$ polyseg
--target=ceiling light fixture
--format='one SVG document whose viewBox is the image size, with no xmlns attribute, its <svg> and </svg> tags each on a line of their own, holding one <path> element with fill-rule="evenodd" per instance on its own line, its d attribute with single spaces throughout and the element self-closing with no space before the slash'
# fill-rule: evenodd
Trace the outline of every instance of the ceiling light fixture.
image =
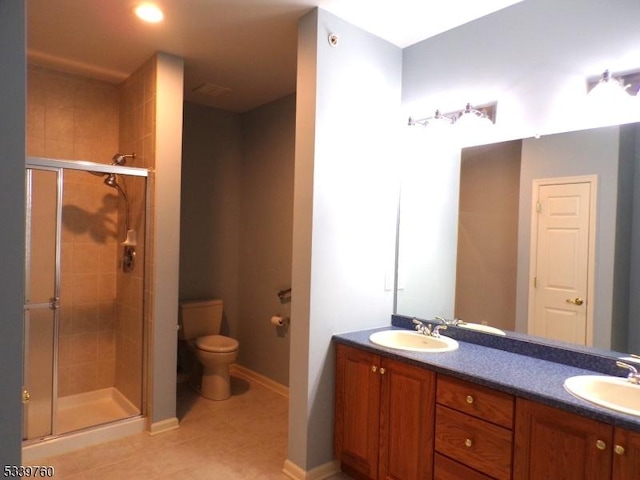
<svg viewBox="0 0 640 480">
<path fill-rule="evenodd" d="M 164 14 L 162 10 L 156 5 L 151 3 L 144 3 L 137 6 L 134 11 L 137 16 L 142 20 L 149 23 L 156 23 L 161 22 L 164 18 Z"/>
</svg>

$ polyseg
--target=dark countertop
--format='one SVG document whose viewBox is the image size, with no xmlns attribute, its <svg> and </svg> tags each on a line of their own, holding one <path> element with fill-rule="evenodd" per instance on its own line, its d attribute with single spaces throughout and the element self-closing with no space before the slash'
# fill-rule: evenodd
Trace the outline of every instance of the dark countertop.
<svg viewBox="0 0 640 480">
<path fill-rule="evenodd" d="M 334 342 L 358 347 L 385 357 L 401 360 L 414 365 L 427 368 L 441 374 L 445 374 L 571 412 L 631 430 L 640 432 L 640 417 L 613 411 L 580 399 L 567 392 L 563 386 L 565 379 L 578 375 L 603 375 L 598 372 L 506 351 L 459 340 L 459 348 L 453 352 L 431 353 L 410 352 L 383 347 L 369 342 L 369 337 L 373 332 L 399 328 L 393 327 L 386 327 L 333 335 Z"/>
</svg>

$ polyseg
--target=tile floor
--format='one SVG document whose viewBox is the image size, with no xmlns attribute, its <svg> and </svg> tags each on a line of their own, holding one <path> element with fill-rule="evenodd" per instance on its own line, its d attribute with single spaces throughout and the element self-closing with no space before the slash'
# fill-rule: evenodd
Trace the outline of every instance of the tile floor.
<svg viewBox="0 0 640 480">
<path fill-rule="evenodd" d="M 207 400 L 194 393 L 185 383 L 178 385 L 177 406 L 181 427 L 176 430 L 153 436 L 143 433 L 39 461 L 38 465 L 51 465 L 55 467 L 55 479 L 60 480 L 131 480 L 138 479 L 153 480 L 176 479 L 184 480 L 235 479 L 286 479 L 282 469 L 286 457 L 287 445 L 288 399 L 258 384 L 233 377 L 232 382 L 233 397 L 226 401 L 218 402 Z M 350 478 L 340 474 L 332 480 L 342 480 Z"/>
</svg>

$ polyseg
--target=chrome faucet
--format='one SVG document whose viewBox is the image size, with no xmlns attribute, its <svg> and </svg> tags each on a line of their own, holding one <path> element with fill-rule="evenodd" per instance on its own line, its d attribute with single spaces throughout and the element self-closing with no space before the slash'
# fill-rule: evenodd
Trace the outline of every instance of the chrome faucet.
<svg viewBox="0 0 640 480">
<path fill-rule="evenodd" d="M 418 333 L 436 338 L 440 338 L 440 330 L 446 329 L 447 325 L 442 324 L 434 325 L 422 321 L 415 318 L 411 321 L 413 322 Z"/>
<path fill-rule="evenodd" d="M 635 385 L 640 385 L 640 373 L 636 367 L 627 363 L 618 360 L 616 362 L 616 366 L 629 370 L 627 377 L 629 382 Z"/>
<path fill-rule="evenodd" d="M 460 319 L 455 319 L 457 318 L 451 319 L 446 319 L 442 317 L 438 316 L 435 316 L 435 320 L 439 321 L 443 325 L 447 325 L 456 326 L 460 324 L 464 324 L 465 322 Z"/>
</svg>

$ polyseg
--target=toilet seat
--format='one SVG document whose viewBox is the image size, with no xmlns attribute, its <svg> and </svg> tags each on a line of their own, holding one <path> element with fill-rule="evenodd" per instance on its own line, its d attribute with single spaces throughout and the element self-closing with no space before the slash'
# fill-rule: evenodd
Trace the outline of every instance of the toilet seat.
<svg viewBox="0 0 640 480">
<path fill-rule="evenodd" d="M 197 338 L 195 343 L 197 348 L 204 351 L 215 353 L 225 353 L 232 352 L 238 349 L 238 341 L 232 338 L 220 335 L 209 335 Z"/>
</svg>

